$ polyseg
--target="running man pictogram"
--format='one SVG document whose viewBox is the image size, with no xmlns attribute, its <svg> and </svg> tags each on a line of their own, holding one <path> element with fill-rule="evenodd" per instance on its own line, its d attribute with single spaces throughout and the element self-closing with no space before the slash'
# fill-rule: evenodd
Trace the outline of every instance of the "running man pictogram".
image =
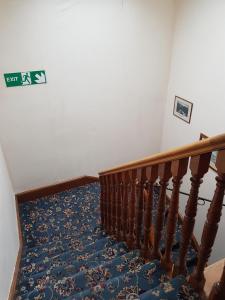
<svg viewBox="0 0 225 300">
<path fill-rule="evenodd" d="M 21 73 L 22 75 L 22 84 L 25 85 L 30 85 L 31 83 L 31 81 L 30 72 L 25 72 Z"/>
</svg>

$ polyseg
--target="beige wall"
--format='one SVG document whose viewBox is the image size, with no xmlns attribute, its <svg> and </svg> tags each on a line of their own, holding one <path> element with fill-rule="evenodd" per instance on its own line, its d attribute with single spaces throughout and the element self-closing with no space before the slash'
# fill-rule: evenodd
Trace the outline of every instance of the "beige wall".
<svg viewBox="0 0 225 300">
<path fill-rule="evenodd" d="M 15 191 L 21 191 L 86 174 L 94 175 L 100 170 L 159 151 L 160 145 L 163 112 L 168 80 L 173 24 L 173 0 L 83 0 L 31 1 L 25 0 L 15 1 L 1 0 L 0 5 L 0 37 L 1 41 L 0 56 L 0 68 L 2 73 L 46 69 L 48 84 L 26 87 L 6 88 L 1 74 L 0 79 L 0 138 L 8 164 Z"/>
<path fill-rule="evenodd" d="M 8 295 L 13 275 L 15 264 L 19 246 L 18 237 L 16 217 L 15 203 L 15 199 L 12 187 L 4 157 L 0 145 L 0 250 L 0 300 L 4 300 L 8 299 Z"/>
<path fill-rule="evenodd" d="M 225 132 L 225 43 L 225 0 L 179 0 L 177 3 L 177 11 L 171 68 L 165 114 L 164 119 L 164 125 L 162 143 L 162 150 L 196 141 L 202 132 L 210 136 Z M 194 103 L 191 123 L 190 125 L 173 116 L 173 106 L 175 94 Z M 225 226 L 224 211 L 216 244 L 213 251 L 211 261 L 215 261 L 225 256 L 224 243 L 225 245 L 225 233 L 223 229 Z M 200 195 L 204 197 L 211 198 L 214 190 L 216 173 L 211 170 L 204 182 L 200 191 Z M 196 230 L 196 235 L 200 238 L 208 206 L 199 207 Z M 185 191 L 188 191 L 190 186 L 189 180 L 186 180 L 181 188 Z M 183 210 L 186 203 L 186 198 L 183 198 L 181 206 Z"/>
</svg>

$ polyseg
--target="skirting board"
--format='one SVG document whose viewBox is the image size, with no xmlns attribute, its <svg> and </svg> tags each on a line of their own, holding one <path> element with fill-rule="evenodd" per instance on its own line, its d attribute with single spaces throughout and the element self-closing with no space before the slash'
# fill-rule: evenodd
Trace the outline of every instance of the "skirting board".
<svg viewBox="0 0 225 300">
<path fill-rule="evenodd" d="M 15 295 L 17 280 L 19 274 L 20 260 L 21 262 L 22 252 L 22 247 L 20 244 L 17 257 L 15 267 L 12 281 L 9 294 L 8 300 L 13 300 L 15 299 Z"/>
<path fill-rule="evenodd" d="M 50 195 L 69 189 L 87 184 L 99 181 L 98 177 L 88 176 L 84 176 L 80 177 L 67 181 L 62 182 L 47 186 L 23 192 L 16 195 L 16 197 L 19 203 L 34 200 L 41 197 Z"/>
<path fill-rule="evenodd" d="M 65 190 L 81 186 L 91 183 L 100 181 L 98 177 L 88 176 L 84 176 L 67 181 L 66 181 L 47 186 L 36 189 L 31 190 L 20 193 L 15 196 L 16 211 L 17 221 L 19 240 L 19 249 L 15 266 L 12 283 L 11 284 L 8 300 L 14 300 L 16 288 L 17 281 L 19 274 L 20 261 L 21 261 L 23 245 L 22 231 L 21 226 L 19 212 L 19 203 L 30 201 L 34 200 L 40 197 L 51 195 L 60 192 L 65 191 Z"/>
</svg>

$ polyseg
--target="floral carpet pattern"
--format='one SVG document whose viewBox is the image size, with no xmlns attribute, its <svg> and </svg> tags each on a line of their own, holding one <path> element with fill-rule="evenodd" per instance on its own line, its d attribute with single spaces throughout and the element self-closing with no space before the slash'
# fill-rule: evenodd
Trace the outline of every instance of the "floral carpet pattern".
<svg viewBox="0 0 225 300">
<path fill-rule="evenodd" d="M 100 187 L 97 182 L 49 196 L 20 204 L 20 215 L 24 242 L 24 246 L 20 268 L 20 273 L 15 300 L 82 300 L 109 299 L 133 300 L 138 299 L 147 300 L 184 299 L 199 299 L 197 294 L 187 285 L 184 277 L 179 276 L 171 280 L 166 275 L 158 261 L 146 262 L 141 258 L 139 250 L 129 250 L 124 242 L 117 242 L 114 237 L 108 235 L 100 228 L 100 210 L 99 205 Z M 173 259 L 176 260 L 179 254 L 180 232 L 180 227 L 178 224 L 173 247 Z M 187 264 L 190 271 L 196 263 L 196 254 L 193 248 L 189 248 Z M 156 211 L 159 191 L 156 186 L 154 193 L 154 204 L 153 221 Z M 165 231 L 161 243 L 161 250 L 164 251 Z"/>
</svg>

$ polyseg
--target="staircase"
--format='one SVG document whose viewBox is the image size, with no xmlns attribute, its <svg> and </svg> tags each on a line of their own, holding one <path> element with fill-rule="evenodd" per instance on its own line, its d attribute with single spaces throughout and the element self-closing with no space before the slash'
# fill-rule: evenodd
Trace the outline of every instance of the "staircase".
<svg viewBox="0 0 225 300">
<path fill-rule="evenodd" d="M 71 300 L 118 299 L 141 300 L 170 299 L 204 299 L 204 269 L 208 260 L 215 238 L 221 213 L 225 188 L 225 150 L 219 150 L 225 148 L 225 136 L 223 135 L 137 161 L 100 173 L 100 183 L 96 182 L 20 204 L 19 209 L 24 244 L 15 300 L 59 300 L 64 299 Z M 208 213 L 199 250 L 195 247 L 192 239 L 196 213 L 199 187 L 209 167 L 211 152 L 219 149 L 216 162 L 218 173 L 215 194 Z M 179 192 L 182 179 L 186 173 L 190 165 L 192 185 L 183 221 L 178 216 Z M 224 272 L 220 281 L 213 289 L 209 297 L 210 300 L 224 300 Z M 173 181 L 173 192 L 170 200 L 166 195 L 166 188 L 171 177 Z"/>
<path fill-rule="evenodd" d="M 117 242 L 115 238 L 106 234 L 100 227 L 100 189 L 99 182 L 87 185 L 33 201 L 26 202 L 19 207 L 23 226 L 23 235 L 25 242 L 17 294 L 17 299 L 96 299 L 131 299 L 140 293 L 145 300 L 150 290 L 153 295 L 159 292 L 169 292 L 173 297 L 173 293 L 182 295 L 187 289 L 186 285 L 184 289 L 185 278 L 180 277 L 176 281 L 171 282 L 157 260 L 146 263 L 140 254 L 139 250 L 129 250 L 125 242 Z M 196 261 L 196 254 L 193 248 L 190 248 L 188 257 L 190 270 Z M 176 232 L 177 236 L 173 245 L 174 251 L 174 258 L 178 252 L 180 236 L 180 229 L 178 225 Z M 153 214 L 156 215 L 156 211 L 159 194 L 159 187 L 155 185 L 154 192 Z M 162 239 L 161 248 L 163 252 L 165 239 Z M 147 295 L 143 293 L 148 291 Z"/>
</svg>

